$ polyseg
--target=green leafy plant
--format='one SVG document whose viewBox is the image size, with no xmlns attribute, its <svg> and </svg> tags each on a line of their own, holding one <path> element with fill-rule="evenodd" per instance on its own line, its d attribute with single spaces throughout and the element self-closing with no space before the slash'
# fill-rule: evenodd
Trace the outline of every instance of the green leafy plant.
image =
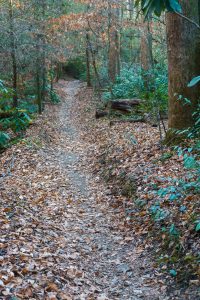
<svg viewBox="0 0 200 300">
<path fill-rule="evenodd" d="M 10 137 L 7 133 L 0 131 L 0 148 L 5 148 L 7 146 L 10 139 Z"/>
<path fill-rule="evenodd" d="M 145 100 L 141 105 L 141 109 L 145 112 L 151 112 L 156 114 L 155 107 L 157 107 L 157 110 L 161 112 L 167 112 L 168 92 L 168 80 L 166 67 L 157 65 L 154 69 L 144 74 L 153 78 L 149 84 L 149 88 L 148 92 L 145 91 L 145 87 L 143 79 L 143 73 L 140 67 L 135 66 L 130 69 L 125 66 L 121 71 L 121 75 L 117 77 L 115 82 L 112 87 L 112 89 L 107 91 L 103 93 L 103 99 L 105 102 L 111 99 L 123 99 L 140 98 Z"/>
<path fill-rule="evenodd" d="M 50 99 L 53 104 L 58 104 L 61 100 L 59 96 L 54 89 L 50 91 Z"/>
<path fill-rule="evenodd" d="M 200 76 L 196 76 L 198 77 L 194 77 L 190 82 L 188 85 L 188 87 L 192 87 L 198 83 L 200 82 Z"/>
<path fill-rule="evenodd" d="M 136 0 L 136 6 L 142 5 L 141 6 L 141 7 L 145 15 L 148 16 L 152 14 L 153 13 L 158 16 L 162 15 L 161 14 L 164 10 L 173 11 L 181 13 L 182 11 L 181 7 L 178 1 L 176 0 L 150 0 L 152 1 L 146 0 Z"/>
<path fill-rule="evenodd" d="M 25 112 L 18 111 L 15 116 L 11 119 L 10 127 L 14 132 L 18 133 L 23 131 L 27 129 L 26 128 L 30 125 L 31 121 L 31 119 L 27 113 Z"/>
</svg>

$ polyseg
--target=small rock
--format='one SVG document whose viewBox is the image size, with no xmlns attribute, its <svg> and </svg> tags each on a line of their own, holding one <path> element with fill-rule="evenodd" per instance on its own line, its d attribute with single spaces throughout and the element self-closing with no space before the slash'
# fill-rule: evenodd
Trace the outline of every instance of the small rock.
<svg viewBox="0 0 200 300">
<path fill-rule="evenodd" d="M 124 273 L 124 274 L 132 270 L 131 269 L 127 264 L 122 264 L 117 267 L 117 271 L 120 273 Z"/>
</svg>

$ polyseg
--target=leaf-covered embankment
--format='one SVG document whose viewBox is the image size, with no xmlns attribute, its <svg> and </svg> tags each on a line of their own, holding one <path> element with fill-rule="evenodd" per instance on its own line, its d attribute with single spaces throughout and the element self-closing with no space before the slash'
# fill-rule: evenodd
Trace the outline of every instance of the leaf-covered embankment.
<svg viewBox="0 0 200 300">
<path fill-rule="evenodd" d="M 91 109 L 95 109 L 96 101 L 90 90 L 85 97 L 80 96 L 80 103 L 85 109 L 86 115 L 85 134 L 84 138 L 97 146 L 89 152 L 94 174 L 105 180 L 114 196 L 110 204 L 114 207 L 120 207 L 125 219 L 126 225 L 132 228 L 138 245 L 143 245 L 148 251 L 149 255 L 155 255 L 155 267 L 161 278 L 166 278 L 170 284 L 177 283 L 186 289 L 186 293 L 189 285 L 188 293 L 196 300 L 199 281 L 198 255 L 199 243 L 199 184 L 196 171 L 184 165 L 184 158 L 168 147 L 161 148 L 159 140 L 159 130 L 146 123 L 117 123 L 111 126 L 108 119 L 94 120 L 94 111 L 91 115 Z M 93 106 L 90 105 L 93 97 Z"/>
</svg>

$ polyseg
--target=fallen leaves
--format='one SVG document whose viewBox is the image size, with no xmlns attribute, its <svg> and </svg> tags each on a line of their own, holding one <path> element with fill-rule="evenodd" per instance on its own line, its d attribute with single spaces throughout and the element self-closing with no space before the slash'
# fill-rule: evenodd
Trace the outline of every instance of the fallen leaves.
<svg viewBox="0 0 200 300">
<path fill-rule="evenodd" d="M 136 183 L 140 187 L 137 191 L 145 203 L 153 200 L 153 196 L 149 192 L 148 184 L 153 182 L 166 171 L 167 165 L 163 167 L 162 163 L 155 164 L 154 158 L 158 156 L 158 145 L 149 146 L 149 137 L 153 130 L 145 125 L 134 127 L 134 136 L 143 148 L 129 143 L 126 137 L 133 133 L 132 125 L 128 128 L 123 125 L 113 127 L 108 131 L 108 122 L 104 121 L 96 124 L 91 111 L 89 116 L 83 113 L 87 101 L 91 101 L 92 95 L 82 87 L 81 94 L 85 94 L 85 100 L 74 97 L 75 93 L 82 85 L 78 82 L 67 83 L 62 80 L 58 86 L 62 91 L 63 95 L 70 94 L 61 106 L 50 106 L 45 115 L 37 120 L 35 125 L 29 129 L 22 143 L 15 145 L 4 153 L 1 160 L 0 239 L 0 299 L 63 300 L 99 300 L 128 299 L 142 297 L 146 299 L 155 299 L 155 295 L 165 297 L 165 290 L 162 291 L 163 283 L 159 283 L 147 251 L 146 245 L 142 243 L 148 232 L 149 225 L 146 211 L 143 206 L 142 210 L 136 209 L 127 201 L 129 197 L 117 194 L 122 189 L 119 178 L 125 180 L 126 175 L 132 175 L 129 183 Z M 102 174 L 102 163 L 111 188 L 101 182 Z M 145 223 L 131 227 L 132 221 L 140 217 Z M 124 193 L 129 195 L 136 190 L 124 185 Z M 174 164 L 175 175 L 179 173 L 180 167 L 178 163 Z M 150 160 L 145 158 L 151 150 Z M 11 169 L 11 156 L 14 163 Z M 164 183 L 158 179 L 157 183 Z M 193 199 L 186 199 L 187 203 Z M 111 191 L 115 191 L 114 197 Z"/>
</svg>

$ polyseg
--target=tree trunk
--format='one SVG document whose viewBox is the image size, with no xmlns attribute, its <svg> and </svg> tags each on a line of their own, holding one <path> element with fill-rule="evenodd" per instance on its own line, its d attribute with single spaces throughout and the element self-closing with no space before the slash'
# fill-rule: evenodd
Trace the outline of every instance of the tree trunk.
<svg viewBox="0 0 200 300">
<path fill-rule="evenodd" d="M 38 112 L 40 114 L 42 114 L 42 93 L 41 74 L 41 67 L 40 50 L 40 39 L 41 38 L 37 37 L 37 43 L 36 47 L 37 53 L 36 70 L 36 84 L 37 96 Z"/>
<path fill-rule="evenodd" d="M 144 21 L 142 26 L 141 37 L 141 65 L 143 77 L 144 85 L 147 92 L 149 91 L 150 82 L 152 81 L 152 76 L 150 73 L 150 69 L 151 71 L 153 67 L 153 63 L 152 44 L 152 35 L 149 28 L 149 22 L 145 21 L 147 22 Z"/>
<path fill-rule="evenodd" d="M 90 54 L 89 56 L 90 50 L 89 52 L 90 47 L 89 34 L 87 31 L 86 36 L 86 71 L 87 83 L 87 87 L 91 87 L 91 80 L 90 65 Z"/>
<path fill-rule="evenodd" d="M 95 50 L 93 50 L 93 47 L 90 40 L 90 36 L 88 33 L 87 40 L 89 48 L 91 54 L 92 64 L 94 71 L 96 79 L 97 82 L 99 87 L 102 87 L 101 84 L 100 76 L 99 75 L 96 63 Z"/>
<path fill-rule="evenodd" d="M 134 5 L 133 0 L 128 0 L 128 5 L 129 15 L 129 19 L 132 20 L 133 19 L 133 15 Z"/>
<path fill-rule="evenodd" d="M 169 86 L 169 128 L 178 129 L 187 128 L 193 124 L 192 114 L 196 109 L 199 97 L 200 97 L 200 90 L 199 85 L 189 88 L 187 86 L 190 80 L 194 77 L 200 74 L 200 32 L 193 24 L 173 13 L 167 13 L 166 22 L 167 20 L 167 34 L 168 56 Z M 184 15 L 199 23 L 199 11 L 198 0 L 181 0 L 180 3 L 182 7 Z M 176 101 L 179 95 L 190 100 L 192 105 L 183 105 L 183 101 Z"/>
<path fill-rule="evenodd" d="M 119 21 L 119 10 L 118 8 L 114 9 L 110 7 L 112 6 L 109 3 L 108 14 L 108 23 L 109 21 L 108 28 L 109 45 L 108 52 L 108 74 L 111 81 L 112 82 L 114 82 L 117 74 L 119 75 L 120 69 L 120 47 L 119 34 L 117 30 L 117 21 Z"/>
<path fill-rule="evenodd" d="M 13 96 L 13 107 L 17 107 L 18 105 L 17 85 L 17 69 L 16 52 L 16 45 L 14 31 L 13 14 L 13 1 L 11 0 L 9 0 L 9 13 L 10 31 L 10 39 L 11 49 L 12 67 L 12 76 Z"/>
<path fill-rule="evenodd" d="M 113 28 L 111 31 L 110 29 L 110 35 L 109 52 L 109 58 L 108 67 L 109 77 L 112 82 L 114 82 L 115 79 L 117 74 L 117 62 L 116 57 L 117 59 L 116 42 L 117 39 L 116 32 Z"/>
<path fill-rule="evenodd" d="M 42 106 L 42 110 L 44 110 L 44 105 L 46 97 L 46 87 L 47 81 L 46 58 L 46 34 L 45 36 L 46 28 L 45 23 L 46 5 L 46 0 L 42 0 L 41 7 L 42 5 L 42 34 L 41 39 L 42 57 L 41 56 L 42 64 L 42 86 L 41 90 Z"/>
</svg>

